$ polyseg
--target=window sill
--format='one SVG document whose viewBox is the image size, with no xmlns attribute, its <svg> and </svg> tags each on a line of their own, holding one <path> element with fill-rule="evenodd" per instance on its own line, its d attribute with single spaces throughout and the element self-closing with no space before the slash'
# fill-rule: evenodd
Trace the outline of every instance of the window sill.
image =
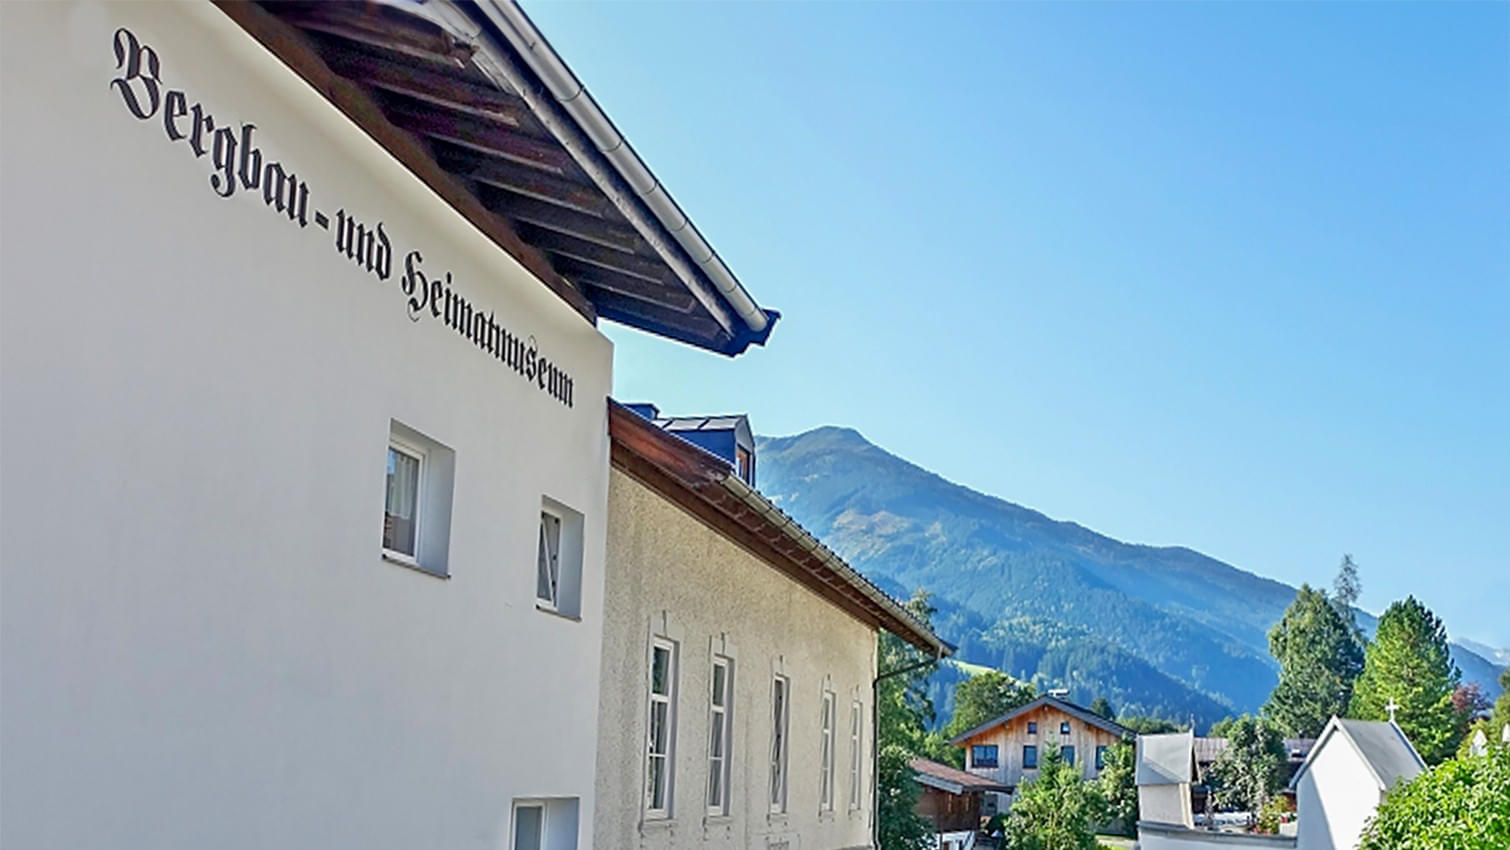
<svg viewBox="0 0 1510 850">
<path fill-rule="evenodd" d="M 537 611 L 546 614 L 573 622 L 581 622 L 582 618 L 578 615 L 564 613 L 555 608 L 541 604 L 537 601 L 535 607 Z M 658 822 L 669 820 L 669 817 L 657 817 L 655 818 L 646 818 L 647 822 L 654 821 Z"/>
<path fill-rule="evenodd" d="M 768 825 L 775 825 L 786 826 L 789 820 L 789 816 L 787 812 L 769 812 L 766 818 Z"/>
<path fill-rule="evenodd" d="M 384 561 L 435 578 L 448 581 L 451 576 L 447 573 L 437 572 L 426 568 L 410 557 L 384 549 L 380 557 Z"/>
<path fill-rule="evenodd" d="M 645 815 L 640 822 L 640 830 L 642 834 L 648 832 L 660 832 L 672 830 L 676 825 L 674 819 L 668 815 L 662 816 L 655 816 Z"/>
<path fill-rule="evenodd" d="M 820 810 L 818 817 L 820 823 L 824 823 L 833 822 L 835 819 L 835 813 L 831 808 L 826 810 Z"/>
</svg>

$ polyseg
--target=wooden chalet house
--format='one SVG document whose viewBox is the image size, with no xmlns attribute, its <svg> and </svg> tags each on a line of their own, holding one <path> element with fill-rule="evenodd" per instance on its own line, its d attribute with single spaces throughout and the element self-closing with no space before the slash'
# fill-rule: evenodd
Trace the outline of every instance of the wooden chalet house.
<svg viewBox="0 0 1510 850">
<path fill-rule="evenodd" d="M 1036 777 L 1040 758 L 1049 747 L 1057 746 L 1070 763 L 1080 768 L 1084 777 L 1090 779 L 1099 776 L 1107 749 L 1121 740 L 1132 737 L 1130 730 L 1057 696 L 1046 695 L 966 732 L 951 741 L 966 750 L 966 768 L 969 773 L 998 782 L 1013 789 L 1022 782 Z"/>
</svg>

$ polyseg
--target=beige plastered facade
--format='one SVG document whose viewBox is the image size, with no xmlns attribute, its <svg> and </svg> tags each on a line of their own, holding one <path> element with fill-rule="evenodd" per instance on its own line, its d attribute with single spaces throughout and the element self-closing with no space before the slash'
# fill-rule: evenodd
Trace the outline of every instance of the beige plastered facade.
<svg viewBox="0 0 1510 850">
<path fill-rule="evenodd" d="M 876 631 L 797 582 L 615 466 L 610 475 L 602 671 L 595 815 L 592 846 L 600 850 L 641 848 L 787 848 L 791 850 L 833 850 L 871 846 L 871 687 L 875 666 Z M 654 635 L 676 642 L 676 663 L 672 795 L 668 817 L 648 817 L 645 793 L 649 655 Z M 729 803 L 726 814 L 709 810 L 710 676 L 715 653 L 733 659 Z M 773 812 L 769 799 L 773 677 L 780 674 L 790 681 L 788 785 L 784 812 Z M 833 808 L 820 806 L 821 705 L 825 690 L 835 695 Z M 852 798 L 850 712 L 859 705 L 859 792 Z"/>
</svg>

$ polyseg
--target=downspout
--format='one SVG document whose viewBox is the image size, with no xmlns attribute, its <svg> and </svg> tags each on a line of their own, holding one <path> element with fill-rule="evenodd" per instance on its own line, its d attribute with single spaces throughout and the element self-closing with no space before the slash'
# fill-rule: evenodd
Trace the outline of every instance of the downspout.
<svg viewBox="0 0 1510 850">
<path fill-rule="evenodd" d="M 878 686 L 881 681 L 919 669 L 923 667 L 938 664 L 944 656 L 944 648 L 940 646 L 935 657 L 931 659 L 925 659 L 897 669 L 878 674 L 872 682 L 872 724 L 871 792 L 872 802 L 871 814 L 872 820 L 872 847 L 880 850 L 879 837 L 879 790 L 878 777 L 879 755 L 879 735 Z"/>
</svg>

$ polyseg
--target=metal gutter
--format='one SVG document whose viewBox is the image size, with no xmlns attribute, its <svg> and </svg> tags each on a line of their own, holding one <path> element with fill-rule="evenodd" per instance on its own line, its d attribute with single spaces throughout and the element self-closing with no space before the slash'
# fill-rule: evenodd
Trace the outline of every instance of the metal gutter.
<svg viewBox="0 0 1510 850">
<path fill-rule="evenodd" d="M 476 46 L 472 62 L 498 85 L 518 93 L 549 131 L 566 147 L 571 156 L 733 340 L 727 354 L 738 354 L 751 344 L 764 344 L 779 314 L 759 307 L 561 59 L 514 0 L 479 0 L 463 5 L 464 0 L 374 0 L 430 21 L 458 40 Z M 521 68 L 510 53 L 517 53 L 528 67 Z M 494 32 L 505 40 L 510 50 L 499 44 Z M 543 92 L 534 85 L 532 77 L 545 85 Z"/>
<path fill-rule="evenodd" d="M 721 259 L 604 113 L 584 86 L 555 52 L 515 0 L 478 0 L 478 5 L 500 28 L 557 100 L 585 131 L 599 152 L 608 159 L 691 258 L 716 286 L 752 332 L 759 334 L 771 323 L 771 317 L 760 309 Z"/>
<path fill-rule="evenodd" d="M 955 647 L 940 638 L 891 597 L 863 576 L 757 491 L 735 475 L 724 475 L 721 482 L 725 489 L 740 499 L 753 510 L 762 515 L 792 541 L 818 557 L 827 567 L 840 575 L 846 582 L 893 616 L 910 625 L 941 658 L 952 655 Z"/>
</svg>

